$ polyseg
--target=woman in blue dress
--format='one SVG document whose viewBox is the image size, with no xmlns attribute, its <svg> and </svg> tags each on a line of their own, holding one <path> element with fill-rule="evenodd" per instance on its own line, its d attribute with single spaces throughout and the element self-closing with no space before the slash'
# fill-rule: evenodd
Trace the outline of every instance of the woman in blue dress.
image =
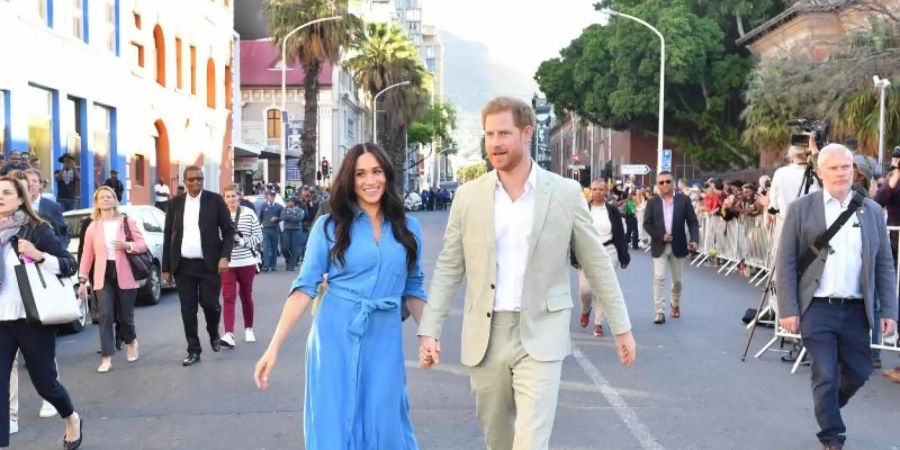
<svg viewBox="0 0 900 450">
<path fill-rule="evenodd" d="M 327 276 L 327 289 L 320 302 L 307 340 L 304 418 L 304 437 L 307 450 L 406 450 L 418 448 L 409 416 L 401 330 L 403 311 L 407 309 L 418 323 L 425 301 L 421 264 L 422 244 L 421 227 L 415 219 L 406 217 L 402 200 L 394 188 L 395 174 L 385 153 L 374 144 L 358 144 L 348 152 L 335 179 L 330 202 L 331 212 L 316 221 L 311 231 L 300 274 L 293 284 L 270 345 L 256 366 L 254 377 L 258 388 L 265 389 L 283 343 L 309 305 Z"/>
</svg>

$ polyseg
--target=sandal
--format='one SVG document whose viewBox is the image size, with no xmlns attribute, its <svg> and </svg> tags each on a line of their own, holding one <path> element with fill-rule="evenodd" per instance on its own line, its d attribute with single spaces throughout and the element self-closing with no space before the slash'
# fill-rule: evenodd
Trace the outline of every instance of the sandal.
<svg viewBox="0 0 900 450">
<path fill-rule="evenodd" d="M 679 318 L 680 316 L 680 306 L 671 306 L 671 312 L 670 316 L 675 319 Z"/>
</svg>

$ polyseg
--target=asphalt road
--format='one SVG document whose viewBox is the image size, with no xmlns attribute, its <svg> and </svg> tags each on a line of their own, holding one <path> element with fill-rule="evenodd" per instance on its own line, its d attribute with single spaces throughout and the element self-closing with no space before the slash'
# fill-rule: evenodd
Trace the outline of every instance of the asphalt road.
<svg viewBox="0 0 900 450">
<path fill-rule="evenodd" d="M 740 319 L 745 309 L 758 303 L 758 291 L 736 276 L 725 278 L 706 268 L 686 268 L 681 318 L 660 326 L 652 324 L 651 261 L 648 253 L 635 253 L 630 268 L 618 272 L 628 303 L 638 347 L 637 365 L 626 371 L 617 361 L 610 337 L 596 338 L 577 325 L 577 314 L 573 314 L 572 333 L 576 354 L 565 361 L 552 449 L 818 449 L 807 367 L 790 376 L 789 367 L 773 353 L 741 364 L 739 356 L 746 335 Z M 85 419 L 85 449 L 196 449 L 302 449 L 302 396 L 305 341 L 311 319 L 307 315 L 284 346 L 268 392 L 257 392 L 252 382 L 252 370 L 273 332 L 289 283 L 296 273 L 278 272 L 259 275 L 255 287 L 257 344 L 246 344 L 239 340 L 237 349 L 215 353 L 204 347 L 203 362 L 191 368 L 181 367 L 185 346 L 177 297 L 170 291 L 158 306 L 137 308 L 136 320 L 142 358 L 133 365 L 126 362 L 123 352 L 115 356 L 110 374 L 96 374 L 99 344 L 96 327 L 59 339 L 58 358 L 62 380 Z M 415 326 L 411 320 L 404 324 L 408 382 L 414 426 L 422 449 L 483 449 L 465 368 L 459 362 L 460 301 L 444 327 L 442 364 L 430 372 L 417 368 Z M 849 429 L 847 449 L 900 449 L 900 387 L 876 374 L 843 411 Z M 38 419 L 39 400 L 24 373 L 21 377 L 19 433 L 12 436 L 11 449 L 57 449 L 64 428 L 60 419 Z M 425 231 L 425 276 L 429 276 L 441 244 L 446 213 L 417 213 Z M 759 348 L 772 331 L 760 329 L 752 348 Z M 900 365 L 896 355 L 884 355 L 886 366 Z M 573 293 L 577 291 L 573 272 Z"/>
</svg>

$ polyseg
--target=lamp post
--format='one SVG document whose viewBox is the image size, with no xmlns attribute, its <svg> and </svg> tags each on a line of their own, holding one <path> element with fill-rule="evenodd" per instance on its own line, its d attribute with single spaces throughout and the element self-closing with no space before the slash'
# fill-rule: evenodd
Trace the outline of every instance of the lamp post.
<svg viewBox="0 0 900 450">
<path fill-rule="evenodd" d="M 373 109 L 372 113 L 373 117 L 373 143 L 377 145 L 377 137 L 378 133 L 377 126 L 377 103 L 380 96 L 389 90 L 401 86 L 408 85 L 411 83 L 409 80 L 393 84 L 383 89 L 376 94 L 373 101 Z"/>
<path fill-rule="evenodd" d="M 281 115 L 282 121 L 281 128 L 283 134 L 286 128 L 288 117 L 286 109 L 286 72 L 287 68 L 286 53 L 286 46 L 290 37 L 301 30 L 312 25 L 328 21 L 341 20 L 342 16 L 332 16 L 318 19 L 305 23 L 291 30 L 284 38 L 281 43 Z M 287 144 L 286 142 L 287 136 L 283 135 L 281 141 L 280 163 L 281 167 L 280 179 L 283 191 L 287 184 L 286 175 L 286 158 Z M 314 160 L 314 166 L 318 163 Z"/>
<path fill-rule="evenodd" d="M 642 19 L 623 13 L 612 10 L 607 8 L 600 11 L 605 17 L 614 16 L 623 17 L 635 21 L 648 28 L 652 31 L 659 37 L 661 45 L 660 64 L 660 73 L 659 78 L 660 82 L 659 91 L 659 109 L 657 161 L 657 172 L 662 171 L 662 163 L 664 120 L 665 71 L 665 38 L 660 31 Z"/>
<path fill-rule="evenodd" d="M 880 167 L 884 168 L 885 129 L 885 104 L 886 90 L 892 85 L 888 79 L 882 79 L 877 75 L 873 76 L 873 80 L 875 87 L 880 89 L 880 105 L 879 128 L 879 143 L 878 152 L 879 158 L 878 160 Z"/>
</svg>

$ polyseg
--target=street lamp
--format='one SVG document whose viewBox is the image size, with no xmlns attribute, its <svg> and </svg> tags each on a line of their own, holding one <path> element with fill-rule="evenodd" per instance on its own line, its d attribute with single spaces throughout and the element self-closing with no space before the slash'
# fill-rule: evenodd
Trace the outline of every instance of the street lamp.
<svg viewBox="0 0 900 450">
<path fill-rule="evenodd" d="M 379 97 L 387 91 L 394 88 L 401 86 L 409 85 L 411 82 L 407 80 L 402 82 L 393 84 L 383 89 L 376 94 L 373 101 L 373 109 L 372 113 L 373 117 L 373 143 L 377 145 L 377 102 Z"/>
<path fill-rule="evenodd" d="M 880 89 L 880 106 L 879 129 L 879 160 L 878 158 L 879 164 L 883 169 L 884 165 L 885 132 L 885 102 L 886 90 L 892 85 L 888 79 L 882 79 L 876 74 L 873 78 L 874 86 Z"/>
<path fill-rule="evenodd" d="M 665 80 L 665 40 L 660 31 L 645 21 L 639 18 L 606 8 L 600 11 L 602 15 L 601 20 L 603 26 L 610 16 L 618 16 L 633 20 L 648 28 L 656 34 L 659 38 L 661 43 L 660 66 L 659 104 L 657 164 L 657 172 L 662 170 L 663 135 L 664 127 L 664 110 Z"/>
<path fill-rule="evenodd" d="M 332 16 L 318 19 L 305 23 L 291 30 L 283 39 L 281 43 L 282 50 L 281 59 L 281 114 L 282 122 L 281 127 L 283 135 L 281 139 L 281 145 L 280 160 L 281 166 L 280 181 L 282 185 L 282 190 L 287 186 L 286 173 L 286 165 L 287 137 L 285 133 L 288 117 L 286 109 L 286 72 L 287 68 L 286 53 L 286 45 L 290 37 L 301 30 L 312 25 L 328 21 L 341 20 L 342 16 Z M 312 164 L 317 164 L 316 160 Z"/>
</svg>

